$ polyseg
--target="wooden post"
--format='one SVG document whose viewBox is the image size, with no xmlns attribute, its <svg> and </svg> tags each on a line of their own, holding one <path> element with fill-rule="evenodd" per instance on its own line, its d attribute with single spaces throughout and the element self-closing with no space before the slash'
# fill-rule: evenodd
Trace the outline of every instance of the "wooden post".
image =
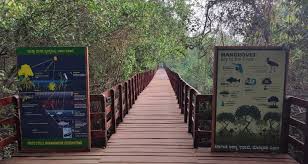
<svg viewBox="0 0 308 164">
<path fill-rule="evenodd" d="M 308 118 L 307 120 L 308 116 L 308 108 L 306 108 L 306 119 L 304 133 L 305 138 L 304 139 L 304 164 L 307 164 L 308 162 Z"/>
<path fill-rule="evenodd" d="M 282 114 L 282 125 L 281 140 L 281 144 L 280 142 L 281 148 L 281 152 L 284 153 L 288 153 L 288 144 L 289 128 L 289 123 L 291 108 L 291 102 L 290 102 L 291 100 L 287 97 L 285 100 L 285 102 Z"/>
<path fill-rule="evenodd" d="M 124 115 L 128 114 L 129 105 L 128 96 L 128 82 L 125 82 L 124 85 L 125 97 L 124 102 L 125 100 L 125 108 L 124 111 L 125 109 Z"/>
<path fill-rule="evenodd" d="M 131 93 L 131 80 L 128 80 L 128 84 L 127 88 L 128 94 L 128 111 L 132 106 Z"/>
<path fill-rule="evenodd" d="M 136 100 L 139 94 L 139 73 L 137 73 L 136 76 Z"/>
<path fill-rule="evenodd" d="M 122 100 L 123 96 L 122 86 L 120 83 L 118 86 L 118 90 L 119 94 L 117 107 L 119 112 L 120 122 L 123 122 L 123 117 L 124 119 L 123 112 L 123 98 Z"/>
<path fill-rule="evenodd" d="M 139 96 L 142 90 L 141 77 L 141 73 L 139 73 L 138 76 L 138 94 Z"/>
<path fill-rule="evenodd" d="M 177 95 L 178 104 L 180 104 L 180 82 L 179 75 L 177 75 L 176 80 L 176 97 Z"/>
<path fill-rule="evenodd" d="M 200 99 L 200 95 L 197 95 L 196 97 L 196 101 L 194 110 L 193 115 L 194 120 L 193 125 L 193 144 L 194 148 L 198 148 L 199 144 L 199 135 L 198 131 L 199 119 L 199 113 Z"/>
<path fill-rule="evenodd" d="M 132 90 L 132 96 L 131 94 L 132 98 L 131 96 L 132 100 L 132 104 L 136 103 L 135 102 L 135 77 L 132 77 L 131 82 L 131 90 L 132 88 L 131 92 Z"/>
<path fill-rule="evenodd" d="M 181 78 L 180 83 L 180 104 L 179 105 L 181 112 L 182 115 L 184 112 L 183 107 L 184 93 L 183 95 L 184 91 L 184 84 L 182 80 Z"/>
<path fill-rule="evenodd" d="M 111 115 L 112 119 L 111 117 L 112 121 L 112 133 L 116 133 L 116 123 L 117 125 L 116 118 L 115 103 L 115 93 L 113 89 L 110 90 L 111 100 Z"/>
<path fill-rule="evenodd" d="M 102 145 L 104 149 L 107 145 L 108 140 L 108 136 L 107 131 L 108 131 L 107 127 L 106 106 L 106 99 L 105 95 L 102 95 L 100 98 L 101 105 L 102 107 L 102 111 L 104 115 L 103 118 L 102 125 L 103 141 L 103 145 Z"/>
<path fill-rule="evenodd" d="M 137 81 L 137 76 L 134 76 L 134 99 L 137 100 L 138 94 L 138 85 L 137 87 L 138 84 L 137 83 L 138 79 Z"/>
<path fill-rule="evenodd" d="M 193 108 L 193 100 L 194 102 L 195 91 L 192 89 L 190 89 L 189 100 L 189 104 L 188 119 L 188 132 L 191 133 L 192 133 L 192 113 L 194 109 Z"/>
<path fill-rule="evenodd" d="M 20 130 L 21 132 L 20 123 L 20 115 L 19 115 L 22 103 L 20 97 L 18 95 L 14 95 L 16 96 L 13 96 L 13 102 L 15 106 L 15 110 L 16 120 L 17 120 L 15 130 L 16 130 L 16 134 L 18 145 L 18 150 L 21 150 L 21 135 Z"/>
<path fill-rule="evenodd" d="M 185 95 L 184 110 L 184 122 L 187 123 L 187 113 L 189 98 L 189 86 L 187 85 L 185 85 Z"/>
</svg>

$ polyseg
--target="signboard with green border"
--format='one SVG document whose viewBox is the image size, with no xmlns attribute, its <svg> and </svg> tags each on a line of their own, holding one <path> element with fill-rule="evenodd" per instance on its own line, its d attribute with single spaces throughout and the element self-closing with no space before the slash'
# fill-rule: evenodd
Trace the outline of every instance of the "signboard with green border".
<svg viewBox="0 0 308 164">
<path fill-rule="evenodd" d="M 88 56 L 86 47 L 35 47 L 33 48 L 17 48 L 16 52 L 17 56 L 18 72 L 18 83 L 19 93 L 23 101 L 20 111 L 21 125 L 21 147 L 22 151 L 75 151 L 86 151 L 90 150 L 89 106 L 89 87 Z"/>
</svg>

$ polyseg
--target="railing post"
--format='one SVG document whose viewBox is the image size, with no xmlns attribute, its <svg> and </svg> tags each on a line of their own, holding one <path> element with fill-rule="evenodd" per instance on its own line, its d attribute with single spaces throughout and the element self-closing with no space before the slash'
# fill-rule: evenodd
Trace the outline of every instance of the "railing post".
<svg viewBox="0 0 308 164">
<path fill-rule="evenodd" d="M 132 106 L 132 101 L 131 96 L 132 92 L 131 87 L 131 79 L 129 79 L 128 82 L 128 108 L 129 110 Z"/>
<path fill-rule="evenodd" d="M 102 145 L 104 149 L 107 145 L 108 139 L 107 126 L 107 122 L 106 107 L 106 99 L 107 99 L 105 95 L 103 94 L 101 95 L 100 95 L 98 99 L 99 99 L 101 104 L 103 116 L 101 124 L 103 136 L 102 136 L 103 138 Z"/>
<path fill-rule="evenodd" d="M 112 119 L 111 117 L 112 121 L 112 133 L 116 133 L 116 123 L 117 125 L 116 118 L 115 103 L 115 93 L 113 89 L 110 90 L 111 98 L 111 115 Z"/>
<path fill-rule="evenodd" d="M 193 89 L 190 89 L 189 96 L 189 104 L 188 119 L 188 132 L 191 133 L 192 133 L 192 119 L 193 105 L 194 97 L 195 93 Z"/>
<path fill-rule="evenodd" d="M 124 117 L 123 116 L 123 98 L 122 100 L 123 97 L 122 86 L 120 83 L 118 86 L 119 97 L 118 100 L 117 108 L 119 112 L 120 122 L 122 122 Z"/>
<path fill-rule="evenodd" d="M 125 82 L 124 84 L 124 88 L 125 94 L 124 92 L 125 96 L 125 100 L 124 98 L 125 104 L 124 115 L 128 114 L 129 105 L 128 96 L 128 82 Z"/>
<path fill-rule="evenodd" d="M 179 107 L 181 111 L 181 113 L 185 112 L 183 110 L 183 83 L 182 79 L 180 79 L 179 86 L 180 90 L 179 88 Z"/>
<path fill-rule="evenodd" d="M 282 128 L 281 137 L 281 141 L 280 146 L 281 144 L 281 149 L 282 153 L 288 153 L 288 144 L 289 128 L 289 123 L 291 108 L 291 104 L 290 99 L 286 98 L 285 101 L 285 102 L 282 114 Z"/>
<path fill-rule="evenodd" d="M 141 73 L 140 77 L 140 81 L 141 93 L 144 89 L 144 73 Z"/>
<path fill-rule="evenodd" d="M 176 80 L 176 94 L 178 102 L 179 105 L 180 102 L 180 93 L 179 95 L 180 91 L 180 82 L 179 75 L 177 75 Z"/>
<path fill-rule="evenodd" d="M 132 88 L 131 92 L 132 90 L 132 96 L 131 94 L 132 98 L 131 96 L 132 102 L 132 106 L 135 102 L 135 77 L 133 76 L 131 80 L 131 90 Z"/>
<path fill-rule="evenodd" d="M 136 100 L 139 94 L 139 73 L 137 73 L 136 76 Z"/>
<path fill-rule="evenodd" d="M 141 85 L 142 87 L 141 80 L 141 73 L 139 73 L 138 76 L 138 95 L 140 95 L 142 89 Z"/>
<path fill-rule="evenodd" d="M 196 101 L 194 110 L 193 115 L 194 120 L 193 125 L 193 144 L 194 148 L 198 148 L 199 142 L 199 135 L 198 131 L 199 119 L 199 113 L 200 99 L 200 95 L 197 95 L 196 97 Z"/>
<path fill-rule="evenodd" d="M 138 85 L 137 87 L 138 84 L 137 83 L 138 79 L 137 81 L 137 76 L 134 76 L 134 91 L 135 89 L 134 95 L 134 99 L 137 100 L 138 94 Z"/>
<path fill-rule="evenodd" d="M 305 123 L 304 136 L 305 137 L 304 140 L 304 164 L 307 164 L 308 162 L 308 108 L 306 108 L 306 119 Z"/>
<path fill-rule="evenodd" d="M 102 122 L 103 126 L 102 124 L 102 130 L 104 133 L 104 137 L 103 135 L 104 140 L 103 143 L 103 147 L 106 147 L 107 145 L 108 139 L 108 135 L 107 130 L 108 132 L 107 126 L 107 122 L 106 107 L 106 98 L 103 94 L 102 97 L 102 104 L 103 110 L 102 112 L 104 113 L 104 117 Z"/>
<path fill-rule="evenodd" d="M 13 100 L 15 107 L 15 115 L 17 116 L 15 116 L 17 120 L 15 130 L 16 130 L 16 134 L 18 145 L 18 150 L 21 150 L 21 142 L 20 123 L 19 114 L 21 107 L 22 104 L 20 103 L 22 102 L 20 97 L 16 95 L 14 97 L 13 95 Z"/>
<path fill-rule="evenodd" d="M 184 108 L 184 122 L 187 123 L 187 113 L 188 103 L 189 99 L 188 101 L 189 96 L 188 98 L 189 94 L 189 86 L 187 85 L 185 85 L 185 95 L 184 99 L 185 97 Z"/>
</svg>

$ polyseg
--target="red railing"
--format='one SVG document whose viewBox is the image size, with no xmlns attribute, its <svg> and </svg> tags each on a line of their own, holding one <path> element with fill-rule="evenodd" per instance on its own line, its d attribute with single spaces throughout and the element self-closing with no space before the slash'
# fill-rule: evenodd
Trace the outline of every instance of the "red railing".
<svg viewBox="0 0 308 164">
<path fill-rule="evenodd" d="M 2 98 L 0 100 L 0 108 L 6 107 L 12 105 L 12 108 L 14 108 L 14 112 L 12 116 L 10 116 L 7 118 L 0 119 L 0 127 L 6 126 L 10 126 L 14 129 L 14 133 L 12 134 L 4 134 L 4 136 L 0 136 L 0 150 L 4 149 L 7 146 L 16 142 L 17 140 L 18 144 L 18 148 L 20 148 L 20 130 L 19 132 L 20 121 L 18 117 L 18 113 L 20 106 L 20 100 L 18 96 L 10 96 L 12 97 L 8 97 Z"/>
<path fill-rule="evenodd" d="M 105 147 L 110 136 L 114 133 L 116 133 L 116 128 L 119 123 L 122 122 L 124 117 L 128 113 L 138 96 L 145 88 L 150 82 L 155 74 L 156 70 L 152 70 L 137 74 L 127 81 L 124 82 L 115 86 L 99 95 L 90 95 L 90 107 L 91 113 L 90 117 L 91 125 L 91 138 L 93 147 Z M 8 118 L 0 119 L 0 127 L 5 126 L 13 126 L 16 132 L 12 135 L 9 135 L 4 138 L 0 138 L 0 150 L 1 150 L 10 144 L 17 142 L 18 144 L 18 148 L 20 148 L 20 142 L 21 138 L 20 133 L 20 121 L 18 117 L 18 111 L 21 106 L 21 102 L 18 96 L 13 96 L 0 99 L 0 107 L 4 107 L 9 105 L 13 105 L 15 109 L 14 116 Z"/>
<path fill-rule="evenodd" d="M 290 96 L 286 98 L 285 103 L 285 107 L 283 112 L 282 133 L 282 139 L 283 151 L 286 152 L 290 153 L 295 159 L 301 163 L 307 164 L 308 162 L 308 107 L 308 101 L 295 97 Z M 295 112 L 296 110 L 300 110 L 300 112 Z"/>
<path fill-rule="evenodd" d="M 153 77 L 156 71 L 146 71 L 148 72 L 141 73 L 136 75 L 127 81 L 115 86 L 111 89 L 104 92 L 100 95 L 91 95 L 91 126 L 92 147 L 105 147 L 109 138 L 110 138 L 112 134 L 116 133 L 116 128 L 118 124 L 122 122 L 124 118 L 131 108 L 138 96 L 145 88 L 149 84 Z"/>
<path fill-rule="evenodd" d="M 210 146 L 211 141 L 211 107 L 212 95 L 201 95 L 196 89 L 191 86 L 176 73 L 172 71 L 168 68 L 165 68 L 168 76 L 170 80 L 172 86 L 176 94 L 181 112 L 184 116 L 184 122 L 187 123 L 188 121 L 188 132 L 192 133 L 193 139 L 193 144 L 195 148 L 202 146 L 206 147 Z"/>
<path fill-rule="evenodd" d="M 212 116 L 211 111 L 212 99 L 212 95 L 202 95 L 195 89 L 182 79 L 179 75 L 168 68 L 165 68 L 167 72 L 171 84 L 176 94 L 181 112 L 184 116 L 184 122 L 188 122 L 188 132 L 192 133 L 193 137 L 193 144 L 195 148 L 202 146 L 206 146 L 207 147 L 211 145 L 211 131 L 212 133 L 211 124 Z M 308 101 L 295 97 L 286 97 L 285 103 L 285 107 L 282 116 L 283 116 L 282 123 L 282 135 L 281 140 L 282 152 L 291 154 L 297 161 L 304 164 L 308 164 L 308 105 Z M 292 112 L 294 108 L 301 108 L 301 112 L 293 113 Z"/>
</svg>

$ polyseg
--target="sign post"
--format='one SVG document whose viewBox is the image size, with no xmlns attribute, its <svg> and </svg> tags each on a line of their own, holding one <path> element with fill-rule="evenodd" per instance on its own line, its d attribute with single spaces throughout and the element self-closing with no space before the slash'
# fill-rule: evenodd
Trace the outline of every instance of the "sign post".
<svg viewBox="0 0 308 164">
<path fill-rule="evenodd" d="M 280 152 L 280 146 L 282 113 L 284 105 L 285 89 L 285 81 L 287 69 L 288 57 L 288 52 L 279 47 L 216 47 L 215 52 L 214 90 L 213 103 L 214 110 L 213 117 L 212 151 L 228 151 L 251 152 Z"/>
<path fill-rule="evenodd" d="M 21 150 L 25 152 L 50 151 L 90 151 L 90 145 L 89 108 L 89 83 L 88 52 L 86 47 L 48 47 L 42 48 L 38 47 L 36 48 L 18 48 L 16 51 L 17 55 L 19 87 L 19 92 L 23 102 L 20 110 L 21 126 Z"/>
</svg>

